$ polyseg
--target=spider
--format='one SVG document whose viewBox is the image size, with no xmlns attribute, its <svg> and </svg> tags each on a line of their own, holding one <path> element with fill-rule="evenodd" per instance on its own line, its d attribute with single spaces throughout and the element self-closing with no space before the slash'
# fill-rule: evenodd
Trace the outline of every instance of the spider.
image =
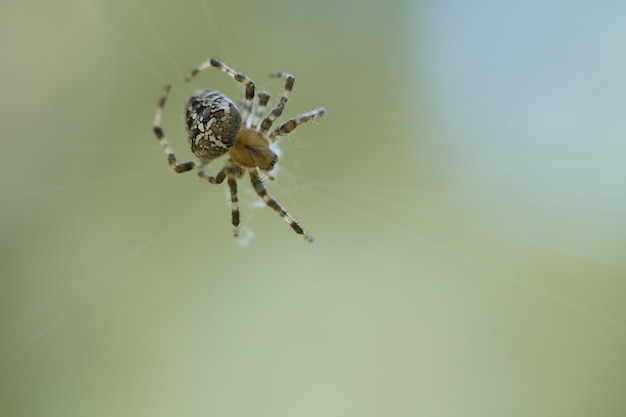
<svg viewBox="0 0 626 417">
<path fill-rule="evenodd" d="M 319 118 L 325 113 L 325 109 L 321 107 L 290 119 L 272 129 L 273 123 L 282 113 L 292 91 L 295 79 L 292 75 L 284 72 L 271 73 L 270 77 L 285 79 L 284 89 L 276 106 L 263 118 L 264 113 L 271 95 L 265 91 L 260 92 L 255 102 L 255 84 L 249 77 L 232 69 L 215 58 L 211 58 L 197 66 L 185 77 L 187 82 L 199 73 L 210 67 L 215 67 L 246 87 L 241 111 L 228 97 L 216 91 L 208 90 L 199 90 L 193 94 L 186 104 L 186 125 L 188 142 L 196 159 L 187 162 L 179 163 L 162 129 L 162 115 L 171 87 L 167 84 L 163 90 L 158 103 L 153 130 L 160 144 L 166 153 L 169 164 L 177 174 L 198 169 L 198 175 L 212 184 L 220 184 L 226 179 L 230 191 L 231 201 L 231 214 L 235 237 L 237 237 L 240 223 L 240 215 L 237 191 L 237 181 L 247 172 L 251 180 L 254 190 L 263 201 L 283 218 L 295 232 L 310 242 L 314 240 L 301 226 L 296 219 L 283 208 L 280 203 L 269 194 L 265 187 L 262 175 L 269 179 L 273 179 L 269 172 L 273 169 L 278 159 L 277 155 L 270 147 L 278 138 L 291 132 L 301 124 Z M 217 175 L 211 176 L 204 170 L 204 166 L 227 152 L 228 158 Z"/>
</svg>

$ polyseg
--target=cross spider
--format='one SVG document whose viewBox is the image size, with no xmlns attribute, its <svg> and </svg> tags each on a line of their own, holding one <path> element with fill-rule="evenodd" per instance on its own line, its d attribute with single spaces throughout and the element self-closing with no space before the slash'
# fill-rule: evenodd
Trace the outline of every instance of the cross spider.
<svg viewBox="0 0 626 417">
<path fill-rule="evenodd" d="M 163 110 L 170 91 L 171 85 L 166 85 L 160 97 L 154 121 L 154 132 L 166 154 L 170 166 L 178 173 L 198 169 L 198 175 L 212 184 L 220 184 L 226 179 L 230 190 L 234 235 L 238 236 L 240 217 L 237 189 L 237 181 L 248 171 L 255 192 L 289 224 L 293 230 L 312 243 L 313 239 L 300 225 L 266 190 L 261 174 L 273 179 L 269 173 L 274 167 L 278 159 L 276 153 L 270 149 L 270 145 L 280 137 L 289 133 L 305 122 L 317 119 L 325 113 L 325 109 L 321 107 L 290 119 L 271 130 L 273 123 L 282 113 L 292 91 L 295 79 L 292 75 L 284 72 L 271 73 L 271 77 L 281 78 L 285 80 L 284 90 L 277 104 L 265 118 L 261 119 L 270 98 L 269 92 L 259 92 L 255 103 L 255 84 L 249 77 L 230 68 L 215 58 L 211 58 L 197 66 L 186 76 L 186 81 L 190 80 L 200 72 L 212 66 L 220 70 L 245 86 L 245 95 L 242 112 L 238 108 L 229 98 L 216 91 L 206 90 L 196 91 L 186 103 L 186 124 L 188 141 L 192 151 L 197 158 L 188 162 L 178 163 L 175 155 L 165 136 L 161 126 Z M 227 153 L 230 156 L 216 176 L 211 176 L 204 171 L 204 165 Z"/>
</svg>

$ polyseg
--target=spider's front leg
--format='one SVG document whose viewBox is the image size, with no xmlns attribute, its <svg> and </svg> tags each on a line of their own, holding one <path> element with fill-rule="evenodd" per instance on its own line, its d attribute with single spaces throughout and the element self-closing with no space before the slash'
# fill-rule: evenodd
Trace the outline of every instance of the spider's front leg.
<svg viewBox="0 0 626 417">
<path fill-rule="evenodd" d="M 325 114 L 326 110 L 322 107 L 316 109 L 306 113 L 301 114 L 293 118 L 288 120 L 280 125 L 269 135 L 269 139 L 272 143 L 276 141 L 278 137 L 286 135 L 296 129 L 300 125 L 309 121 L 315 120 L 321 117 Z"/>
<path fill-rule="evenodd" d="M 313 237 L 305 231 L 295 218 L 283 208 L 279 202 L 270 195 L 265 187 L 261 178 L 256 168 L 248 170 L 249 175 L 254 189 L 257 194 L 266 204 L 268 206 L 275 210 L 290 226 L 296 233 L 302 236 L 306 241 L 313 242 Z"/>
<path fill-rule="evenodd" d="M 189 171 L 202 165 L 202 161 L 198 159 L 182 163 L 177 163 L 176 157 L 171 147 L 168 142 L 161 125 L 162 123 L 162 118 L 163 110 L 169 94 L 171 87 L 170 85 L 166 85 L 163 90 L 160 97 L 155 117 L 153 130 L 160 144 L 166 153 L 169 165 L 173 168 L 175 172 L 180 173 Z"/>
</svg>

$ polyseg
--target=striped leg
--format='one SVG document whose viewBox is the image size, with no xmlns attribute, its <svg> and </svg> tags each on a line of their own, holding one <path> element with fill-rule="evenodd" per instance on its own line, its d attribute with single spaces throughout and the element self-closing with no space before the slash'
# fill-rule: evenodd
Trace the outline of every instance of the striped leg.
<svg viewBox="0 0 626 417">
<path fill-rule="evenodd" d="M 214 58 L 210 58 L 210 59 L 198 65 L 185 77 L 188 82 L 200 72 L 212 66 L 220 70 L 225 73 L 236 81 L 245 85 L 245 97 L 242 115 L 242 120 L 246 120 L 250 114 L 252 106 L 252 101 L 255 95 L 255 84 L 250 78 L 243 74 L 235 71 L 218 60 Z"/>
<path fill-rule="evenodd" d="M 250 126 L 252 129 L 256 129 L 262 117 L 270 98 L 270 93 L 263 91 L 258 94 L 259 101 L 256 107 L 251 120 Z"/>
<path fill-rule="evenodd" d="M 226 169 L 222 168 L 215 177 L 211 176 L 202 169 L 198 171 L 198 176 L 207 180 L 208 180 L 209 183 L 214 184 L 221 184 L 224 180 L 226 177 Z"/>
<path fill-rule="evenodd" d="M 325 114 L 325 109 L 321 107 L 310 112 L 299 115 L 283 123 L 276 128 L 269 136 L 269 140 L 273 142 L 280 136 L 286 135 L 297 128 L 301 124 L 313 120 L 317 119 Z"/>
<path fill-rule="evenodd" d="M 287 73 L 280 72 L 270 74 L 271 77 L 284 78 L 285 80 L 285 85 L 284 90 L 281 96 L 277 105 L 270 113 L 262 122 L 261 125 L 260 132 L 263 133 L 267 132 L 271 127 L 276 119 L 283 113 L 285 105 L 289 98 L 295 82 L 295 78 L 291 75 Z"/>
<path fill-rule="evenodd" d="M 241 167 L 229 160 L 225 165 L 225 169 L 227 177 L 227 181 L 231 197 L 231 215 L 233 228 L 235 237 L 238 237 L 238 229 L 240 222 L 240 215 L 237 188 L 237 180 L 241 178 L 245 174 Z"/>
<path fill-rule="evenodd" d="M 231 214 L 234 231 L 234 236 L 238 237 L 238 229 L 240 222 L 240 215 L 237 188 L 237 179 L 241 178 L 243 174 L 242 168 L 230 161 L 228 161 L 215 177 L 211 176 L 202 169 L 198 173 L 199 176 L 207 180 L 212 184 L 221 184 L 226 179 L 229 187 L 231 198 Z"/>
<path fill-rule="evenodd" d="M 170 91 L 171 87 L 170 85 L 166 85 L 163 90 L 160 97 L 155 117 L 153 130 L 160 144 L 164 150 L 168 158 L 168 162 L 175 172 L 180 173 L 189 171 L 202 165 L 202 160 L 197 159 L 179 164 L 171 147 L 168 142 L 161 126 L 162 122 L 162 113 Z"/>
<path fill-rule="evenodd" d="M 309 235 L 291 215 L 268 193 L 258 172 L 256 169 L 249 169 L 248 172 L 250 176 L 253 187 L 255 191 L 269 207 L 273 208 L 291 227 L 295 232 L 303 236 L 308 242 L 313 242 L 313 237 Z"/>
<path fill-rule="evenodd" d="M 227 182 L 229 187 L 231 198 L 231 214 L 234 236 L 237 237 L 239 233 L 238 234 L 238 229 L 240 222 L 240 215 L 238 198 L 237 191 L 237 183 L 235 174 L 229 172 L 227 176 Z"/>
</svg>

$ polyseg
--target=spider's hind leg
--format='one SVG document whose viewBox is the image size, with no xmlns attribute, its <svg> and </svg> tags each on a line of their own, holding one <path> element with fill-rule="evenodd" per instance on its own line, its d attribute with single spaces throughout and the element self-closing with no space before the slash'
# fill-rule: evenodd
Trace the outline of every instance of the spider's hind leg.
<svg viewBox="0 0 626 417">
<path fill-rule="evenodd" d="M 246 121 L 251 111 L 254 95 L 255 97 L 255 84 L 249 77 L 244 74 L 235 71 L 217 59 L 211 58 L 196 66 L 185 78 L 188 82 L 199 73 L 210 67 L 214 67 L 225 73 L 234 80 L 245 85 L 245 96 L 242 115 L 242 120 Z"/>
<path fill-rule="evenodd" d="M 163 111 L 169 95 L 171 87 L 170 85 L 166 85 L 163 90 L 159 99 L 158 105 L 154 120 L 153 130 L 161 146 L 166 153 L 169 164 L 175 172 L 180 173 L 192 170 L 202 165 L 202 160 L 198 158 L 193 160 L 181 163 L 178 163 L 175 155 L 165 135 L 162 125 L 162 119 Z"/>
</svg>

